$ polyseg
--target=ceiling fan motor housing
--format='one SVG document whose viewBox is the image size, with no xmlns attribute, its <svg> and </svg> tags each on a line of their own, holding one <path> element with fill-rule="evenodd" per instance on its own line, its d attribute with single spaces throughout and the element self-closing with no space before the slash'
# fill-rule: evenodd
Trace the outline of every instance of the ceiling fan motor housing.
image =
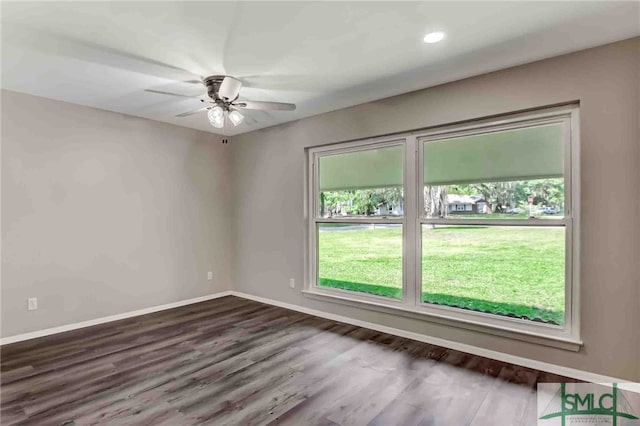
<svg viewBox="0 0 640 426">
<path fill-rule="evenodd" d="M 242 83 L 238 80 L 229 76 L 219 75 L 215 75 L 204 78 L 203 82 L 207 88 L 208 96 L 216 102 L 221 101 L 225 103 L 229 103 L 237 99 Z"/>
<path fill-rule="evenodd" d="M 203 82 L 207 88 L 207 93 L 209 97 L 213 100 L 217 102 L 217 101 L 221 100 L 218 95 L 218 92 L 221 84 L 225 77 L 221 75 L 213 75 L 215 76 L 210 76 L 203 79 Z"/>
</svg>

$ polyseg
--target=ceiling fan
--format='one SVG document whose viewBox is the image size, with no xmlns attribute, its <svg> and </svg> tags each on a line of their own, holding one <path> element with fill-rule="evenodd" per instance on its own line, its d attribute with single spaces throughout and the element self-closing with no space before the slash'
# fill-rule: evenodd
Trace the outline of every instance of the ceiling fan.
<svg viewBox="0 0 640 426">
<path fill-rule="evenodd" d="M 199 83 L 204 85 L 207 89 L 207 94 L 210 99 L 201 99 L 202 95 L 198 96 L 192 96 L 152 89 L 146 89 L 147 92 L 157 93 L 181 97 L 196 98 L 208 105 L 201 108 L 176 115 L 176 117 L 183 117 L 206 111 L 210 122 L 213 127 L 220 128 L 224 128 L 225 118 L 228 118 L 234 126 L 238 126 L 244 120 L 244 116 L 239 109 L 292 111 L 296 109 L 296 105 L 290 103 L 238 100 L 240 90 L 242 86 L 242 82 L 234 77 L 219 75 L 214 75 L 198 80 L 190 80 L 186 83 Z"/>
</svg>

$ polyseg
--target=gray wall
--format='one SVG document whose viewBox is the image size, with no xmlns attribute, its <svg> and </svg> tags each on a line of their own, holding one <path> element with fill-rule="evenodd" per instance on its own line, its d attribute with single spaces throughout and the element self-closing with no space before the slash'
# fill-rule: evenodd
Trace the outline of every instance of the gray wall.
<svg viewBox="0 0 640 426">
<path fill-rule="evenodd" d="M 191 298 L 230 289 L 230 213 L 229 150 L 212 134 L 71 104 L 2 90 L 2 274 L 1 333 L 4 337 Z M 27 311 L 27 297 L 38 297 L 39 311 Z M 214 271 L 214 281 L 206 280 L 207 271 Z"/>
<path fill-rule="evenodd" d="M 234 230 L 233 282 L 236 290 L 285 302 L 538 360 L 618 377 L 640 380 L 640 309 L 639 274 L 640 150 L 639 140 L 640 38 L 621 42 L 505 70 L 237 136 L 231 139 L 232 159 Z M 300 290 L 304 269 L 304 236 L 306 223 L 303 216 L 305 147 L 443 124 L 575 100 L 579 100 L 581 107 L 582 262 L 581 266 L 582 332 L 584 346 L 578 353 L 521 342 L 423 321 L 389 315 L 305 298 Z M 290 276 L 299 284 L 295 290 L 288 287 Z"/>
</svg>

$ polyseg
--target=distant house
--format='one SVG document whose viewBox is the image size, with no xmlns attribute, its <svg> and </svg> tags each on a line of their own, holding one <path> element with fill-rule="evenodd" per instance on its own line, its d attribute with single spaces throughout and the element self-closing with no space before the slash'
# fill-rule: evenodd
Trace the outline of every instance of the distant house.
<svg viewBox="0 0 640 426">
<path fill-rule="evenodd" d="M 486 202 L 481 195 L 471 195 L 447 194 L 447 198 L 448 214 L 483 214 L 488 213 L 488 207 Z"/>
</svg>

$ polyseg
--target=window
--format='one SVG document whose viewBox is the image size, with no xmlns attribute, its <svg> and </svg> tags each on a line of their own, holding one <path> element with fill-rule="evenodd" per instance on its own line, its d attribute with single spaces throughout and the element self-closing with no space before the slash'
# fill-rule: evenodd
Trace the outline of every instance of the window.
<svg viewBox="0 0 640 426">
<path fill-rule="evenodd" d="M 542 343 L 569 342 L 571 349 L 579 344 L 577 251 L 577 160 L 578 156 L 577 107 L 563 107 L 380 139 L 333 145 L 309 150 L 310 172 L 310 256 L 308 294 L 394 312 L 515 337 L 536 336 Z"/>
</svg>

